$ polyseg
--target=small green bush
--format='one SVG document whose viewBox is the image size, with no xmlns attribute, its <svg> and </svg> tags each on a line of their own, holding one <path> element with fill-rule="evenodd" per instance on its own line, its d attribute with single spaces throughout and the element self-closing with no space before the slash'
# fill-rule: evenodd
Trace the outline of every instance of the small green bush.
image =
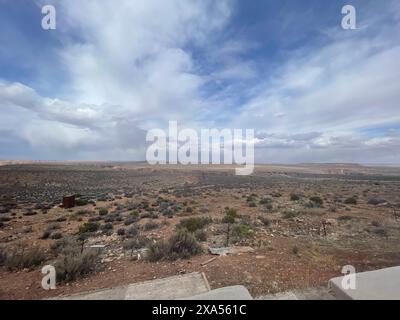
<svg viewBox="0 0 400 320">
<path fill-rule="evenodd" d="M 226 215 L 223 217 L 222 222 L 222 223 L 226 223 L 231 224 L 235 223 L 235 219 L 238 218 L 237 210 L 232 208 L 230 208 L 226 211 Z"/>
<path fill-rule="evenodd" d="M 76 215 L 87 215 L 91 213 L 91 211 L 87 210 L 80 210 L 76 212 Z"/>
<path fill-rule="evenodd" d="M 252 201 L 248 203 L 248 206 L 251 207 L 257 207 L 256 203 L 253 201 Z"/>
<path fill-rule="evenodd" d="M 138 221 L 138 217 L 134 216 L 130 216 L 126 218 L 124 222 L 124 225 L 128 226 L 129 225 L 130 225 Z"/>
<path fill-rule="evenodd" d="M 45 240 L 49 238 L 51 234 L 51 231 L 47 230 L 45 230 L 40 238 L 40 239 Z"/>
<path fill-rule="evenodd" d="M 259 219 L 264 225 L 265 226 L 269 226 L 271 225 L 271 221 L 268 217 L 260 216 Z"/>
<path fill-rule="evenodd" d="M 254 237 L 255 233 L 253 229 L 248 225 L 244 224 L 236 224 L 238 225 L 234 225 L 232 231 L 232 237 L 238 240 L 240 240 Z"/>
<path fill-rule="evenodd" d="M 162 240 L 152 244 L 148 247 L 149 251 L 147 258 L 151 261 L 168 260 L 172 261 L 179 259 L 185 259 L 197 254 L 201 253 L 202 250 L 196 239 L 193 234 L 189 232 L 184 230 L 180 230 L 166 241 Z"/>
<path fill-rule="evenodd" d="M 296 201 L 300 200 L 300 199 L 299 195 L 293 193 L 291 194 L 290 195 L 290 200 L 292 201 Z"/>
<path fill-rule="evenodd" d="M 149 242 L 149 240 L 148 239 L 141 236 L 128 240 L 123 243 L 123 246 L 124 250 L 135 250 L 140 249 L 146 246 Z"/>
<path fill-rule="evenodd" d="M 137 226 L 133 226 L 129 228 L 126 232 L 126 236 L 129 237 L 136 237 L 139 233 L 139 228 Z"/>
<path fill-rule="evenodd" d="M 309 198 L 312 203 L 314 204 L 314 206 L 318 207 L 322 207 L 323 203 L 323 199 L 318 196 L 314 196 Z"/>
<path fill-rule="evenodd" d="M 98 222 L 87 222 L 85 223 L 79 227 L 78 234 L 81 234 L 91 232 L 95 232 L 99 229 L 100 225 Z"/>
<path fill-rule="evenodd" d="M 51 239 L 58 240 L 56 239 L 61 239 L 63 236 L 61 232 L 56 232 L 52 234 L 51 235 Z"/>
<path fill-rule="evenodd" d="M 153 221 L 148 221 L 150 222 L 145 223 L 143 227 L 145 231 L 154 230 L 152 229 L 156 229 L 160 226 L 159 225 L 158 223 Z"/>
<path fill-rule="evenodd" d="M 301 213 L 302 212 L 292 210 L 288 210 L 284 212 L 283 211 L 282 217 L 285 219 L 291 219 L 296 217 L 300 215 Z"/>
<path fill-rule="evenodd" d="M 346 204 L 355 205 L 357 204 L 357 200 L 356 197 L 352 196 L 354 197 L 350 197 L 348 198 L 343 202 Z"/>
<path fill-rule="evenodd" d="M 106 223 L 102 225 L 101 226 L 100 228 L 102 231 L 106 231 L 114 229 L 113 228 L 113 224 L 111 223 Z"/>
<path fill-rule="evenodd" d="M 268 198 L 264 198 L 260 200 L 259 203 L 259 204 L 264 205 L 272 203 L 272 199 Z"/>
<path fill-rule="evenodd" d="M 193 218 L 182 219 L 176 227 L 178 229 L 185 229 L 189 231 L 190 232 L 195 232 L 196 230 L 203 229 L 204 227 L 212 222 L 212 219 L 209 217 L 204 217 L 200 218 L 192 217 Z"/>
<path fill-rule="evenodd" d="M 0 266 L 3 266 L 5 263 L 7 257 L 6 250 L 5 248 L 1 246 L 0 249 Z"/>
<path fill-rule="evenodd" d="M 76 199 L 75 204 L 78 206 L 84 206 L 88 204 L 88 200 L 79 198 L 80 199 Z"/>
<path fill-rule="evenodd" d="M 99 214 L 100 216 L 104 216 L 108 214 L 108 209 L 106 208 L 99 208 Z"/>
<path fill-rule="evenodd" d="M 132 216 L 138 218 L 139 218 L 139 212 L 136 210 L 132 210 L 134 211 L 130 212 L 130 216 Z"/>
</svg>

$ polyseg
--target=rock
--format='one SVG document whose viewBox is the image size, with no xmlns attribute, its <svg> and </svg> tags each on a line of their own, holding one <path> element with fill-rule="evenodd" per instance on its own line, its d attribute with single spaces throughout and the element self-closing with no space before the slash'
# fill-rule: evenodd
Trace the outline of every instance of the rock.
<svg viewBox="0 0 400 320">
<path fill-rule="evenodd" d="M 209 248 L 209 252 L 214 255 L 217 255 L 224 256 L 231 253 L 231 248 L 229 247 L 223 247 L 221 248 Z"/>
<path fill-rule="evenodd" d="M 254 249 L 250 247 L 242 246 L 233 246 L 235 247 L 231 247 L 213 248 L 209 248 L 209 252 L 214 255 L 217 255 L 224 256 L 228 254 L 234 254 L 249 253 L 254 252 Z"/>
</svg>

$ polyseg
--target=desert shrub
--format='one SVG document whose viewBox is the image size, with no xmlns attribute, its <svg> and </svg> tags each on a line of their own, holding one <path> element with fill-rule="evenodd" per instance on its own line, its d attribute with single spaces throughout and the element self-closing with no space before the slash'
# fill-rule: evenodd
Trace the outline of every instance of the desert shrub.
<svg viewBox="0 0 400 320">
<path fill-rule="evenodd" d="M 108 209 L 103 207 L 101 208 L 99 208 L 99 214 L 100 216 L 104 216 L 108 214 Z"/>
<path fill-rule="evenodd" d="M 344 203 L 347 204 L 355 205 L 357 204 L 357 200 L 356 197 L 352 196 L 354 197 L 350 197 L 346 199 L 345 199 Z"/>
<path fill-rule="evenodd" d="M 292 201 L 296 201 L 300 200 L 300 199 L 299 195 L 292 193 L 290 195 L 290 200 Z"/>
<path fill-rule="evenodd" d="M 80 210 L 75 213 L 78 215 L 82 215 L 80 216 L 84 215 L 87 215 L 91 213 L 91 211 L 87 210 Z"/>
<path fill-rule="evenodd" d="M 265 226 L 270 226 L 271 224 L 271 220 L 269 218 L 262 216 L 260 216 L 259 219 Z"/>
<path fill-rule="evenodd" d="M 87 220 L 90 222 L 97 222 L 102 220 L 103 219 L 99 216 L 93 216 L 95 217 L 91 217 Z"/>
<path fill-rule="evenodd" d="M 148 209 L 149 207 L 149 202 L 146 200 L 141 201 L 141 204 L 140 204 L 143 209 Z"/>
<path fill-rule="evenodd" d="M 295 245 L 294 247 L 293 245 L 292 252 L 294 255 L 298 255 L 299 251 L 299 248 Z"/>
<path fill-rule="evenodd" d="M 129 215 L 134 217 L 139 218 L 139 212 L 137 210 L 133 210 Z"/>
<path fill-rule="evenodd" d="M 25 212 L 22 214 L 25 216 L 32 216 L 37 214 L 37 211 L 33 211 L 29 210 Z"/>
<path fill-rule="evenodd" d="M 379 222 L 375 220 L 374 220 L 370 223 L 375 227 L 379 227 L 381 225 L 380 222 Z"/>
<path fill-rule="evenodd" d="M 137 226 L 133 226 L 129 228 L 126 232 L 126 236 L 130 237 L 134 237 L 138 235 L 139 233 L 139 228 Z"/>
<path fill-rule="evenodd" d="M 320 207 L 323 205 L 323 199 L 321 197 L 317 196 L 313 196 L 309 198 L 310 200 L 315 206 Z"/>
<path fill-rule="evenodd" d="M 124 250 L 135 250 L 140 249 L 146 246 L 149 242 L 149 241 L 147 238 L 140 236 L 133 239 L 128 240 L 123 243 L 123 246 Z"/>
<path fill-rule="evenodd" d="M 267 204 L 263 207 L 266 207 L 264 208 L 270 211 L 273 209 L 273 205 L 271 204 Z"/>
<path fill-rule="evenodd" d="M 139 217 L 141 218 L 139 219 L 151 218 L 152 214 L 151 216 L 151 213 L 146 211 L 146 212 L 141 213 Z"/>
<path fill-rule="evenodd" d="M 88 204 L 88 200 L 79 198 L 78 200 L 77 198 L 75 202 L 77 206 L 84 206 Z"/>
<path fill-rule="evenodd" d="M 164 209 L 161 211 L 162 215 L 168 217 L 168 218 L 172 218 L 174 214 L 173 210 L 169 209 L 171 208 L 167 208 L 165 209 Z"/>
<path fill-rule="evenodd" d="M 100 225 L 99 223 L 95 222 L 87 222 L 85 223 L 79 227 L 78 234 L 86 233 L 91 232 L 95 232 L 99 229 Z"/>
<path fill-rule="evenodd" d="M 230 209 L 226 210 L 226 213 L 222 220 L 222 224 L 223 223 L 233 224 L 234 223 L 236 218 L 238 217 L 237 210 L 232 208 L 228 208 Z"/>
<path fill-rule="evenodd" d="M 282 196 L 281 193 L 277 192 L 272 192 L 271 195 L 273 197 L 278 198 Z"/>
<path fill-rule="evenodd" d="M 167 260 L 168 256 L 167 253 L 168 247 L 167 243 L 163 240 L 161 240 L 151 244 L 148 246 L 148 250 L 147 259 L 154 262 L 154 261 Z"/>
<path fill-rule="evenodd" d="M 100 229 L 103 231 L 105 231 L 112 230 L 113 228 L 113 227 L 112 223 L 106 223 L 102 225 L 101 225 Z"/>
<path fill-rule="evenodd" d="M 159 224 L 153 221 L 150 221 L 146 223 L 146 225 L 145 223 L 143 227 L 145 231 L 147 231 L 155 229 L 159 227 Z"/>
<path fill-rule="evenodd" d="M 0 222 L 8 222 L 12 219 L 8 216 L 2 216 L 4 217 L 0 217 Z"/>
<path fill-rule="evenodd" d="M 11 221 L 11 218 L 7 216 L 3 217 L 0 217 L 0 222 L 6 222 Z"/>
<path fill-rule="evenodd" d="M 159 213 L 155 212 L 151 212 L 150 217 L 151 219 L 155 219 L 159 218 Z"/>
<path fill-rule="evenodd" d="M 375 228 L 377 229 L 373 230 L 374 233 L 379 236 L 386 237 L 388 236 L 387 231 L 385 228 L 379 227 L 381 228 Z"/>
<path fill-rule="evenodd" d="M 125 235 L 125 229 L 123 228 L 121 228 L 117 230 L 117 234 L 121 236 Z"/>
<path fill-rule="evenodd" d="M 287 210 L 282 213 L 282 217 L 285 219 L 291 219 L 296 217 L 300 215 L 301 213 L 301 212 L 293 210 Z"/>
<path fill-rule="evenodd" d="M 0 266 L 3 266 L 5 262 L 7 257 L 6 250 L 2 245 L 0 248 Z"/>
<path fill-rule="evenodd" d="M 58 282 L 67 282 L 75 280 L 84 276 L 94 271 L 96 264 L 98 261 L 98 255 L 96 251 L 87 249 L 82 251 L 79 246 L 67 246 L 57 258 L 54 264 L 57 274 L 56 278 Z"/>
<path fill-rule="evenodd" d="M 253 201 L 252 201 L 248 203 L 248 206 L 251 207 L 257 207 L 256 203 Z"/>
<path fill-rule="evenodd" d="M 49 238 L 51 234 L 51 231 L 47 230 L 45 230 L 41 236 L 40 239 L 45 240 Z"/>
<path fill-rule="evenodd" d="M 193 208 L 191 207 L 187 207 L 185 211 L 188 213 L 192 213 L 193 212 Z"/>
<path fill-rule="evenodd" d="M 194 237 L 195 235 L 196 240 L 201 241 L 202 241 L 202 242 L 207 240 L 207 233 L 206 231 L 202 229 L 199 229 L 194 232 Z"/>
<path fill-rule="evenodd" d="M 255 201 L 254 200 L 254 196 L 251 195 L 247 197 L 246 200 L 248 203 L 251 202 Z"/>
<path fill-rule="evenodd" d="M 251 238 L 255 235 L 254 231 L 249 225 L 245 224 L 236 224 L 238 225 L 234 225 L 232 229 L 232 237 L 238 240 L 244 239 Z"/>
<path fill-rule="evenodd" d="M 26 249 L 20 246 L 19 247 L 12 249 L 2 258 L 5 259 L 3 264 L 10 270 L 19 270 L 23 269 L 28 268 L 30 269 L 39 265 L 45 260 L 45 255 L 43 251 L 36 247 L 32 248 Z"/>
<path fill-rule="evenodd" d="M 76 246 L 77 244 L 76 240 L 73 237 L 67 236 L 58 240 L 51 244 L 50 249 L 52 254 L 55 256 L 59 255 L 64 249 L 65 248 L 71 246 Z"/>
<path fill-rule="evenodd" d="M 82 217 L 75 213 L 70 215 L 69 214 L 68 219 L 70 221 L 81 221 L 83 220 Z"/>
<path fill-rule="evenodd" d="M 124 226 L 125 225 L 127 226 L 132 224 L 138 221 L 138 218 L 134 216 L 130 216 L 126 218 L 124 222 Z"/>
<path fill-rule="evenodd" d="M 52 234 L 51 235 L 51 239 L 58 240 L 56 239 L 61 239 L 63 236 L 61 232 L 56 232 Z"/>
<path fill-rule="evenodd" d="M 272 203 L 272 199 L 268 198 L 264 198 L 260 200 L 259 203 L 259 204 L 264 205 Z"/>
<path fill-rule="evenodd" d="M 147 257 L 150 261 L 169 260 L 171 261 L 179 259 L 185 259 L 197 254 L 201 253 L 201 248 L 193 234 L 185 230 L 180 230 L 166 241 L 161 240 L 148 246 L 149 252 Z"/>
<path fill-rule="evenodd" d="M 185 229 L 189 231 L 190 232 L 194 232 L 197 230 L 204 228 L 204 227 L 212 222 L 212 219 L 209 217 L 202 217 L 200 218 L 194 217 L 191 218 L 183 219 L 177 224 L 176 228 L 179 229 Z"/>
</svg>

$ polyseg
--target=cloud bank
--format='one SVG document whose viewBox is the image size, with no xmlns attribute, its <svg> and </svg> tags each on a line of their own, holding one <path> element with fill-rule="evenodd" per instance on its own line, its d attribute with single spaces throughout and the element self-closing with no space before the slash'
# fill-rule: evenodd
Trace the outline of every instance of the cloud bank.
<svg viewBox="0 0 400 320">
<path fill-rule="evenodd" d="M 296 14 L 295 8 L 282 18 L 282 24 L 274 37 L 264 30 L 253 31 L 257 23 L 246 20 L 236 1 L 163 1 L 147 0 L 106 2 L 93 0 L 84 2 L 72 0 L 54 3 L 57 9 L 57 30 L 40 43 L 48 57 L 47 62 L 21 53 L 28 38 L 21 37 L 10 45 L 24 63 L 15 62 L 7 73 L 0 72 L 0 158 L 111 160 L 144 160 L 146 146 L 145 135 L 148 129 L 168 126 L 168 120 L 177 120 L 182 128 L 254 128 L 256 132 L 256 162 L 333 162 L 400 163 L 400 69 L 397 65 L 400 58 L 400 43 L 397 36 L 400 30 L 400 6 L 392 0 L 379 7 L 370 2 L 359 2 L 362 8 L 357 31 L 340 30 L 340 9 L 337 13 L 337 23 L 332 23 L 310 7 L 306 16 Z M 303 25 L 309 37 L 296 36 L 289 24 L 298 16 L 297 29 Z M 10 32 L 23 35 L 22 21 L 16 21 Z M 310 30 L 307 19 L 312 16 L 319 28 Z M 0 64 L 7 57 L 0 52 Z M 43 3 L 37 1 L 33 11 Z M 329 17 L 337 11 L 327 11 Z M 36 30 L 43 37 L 43 30 Z M 271 46 L 264 45 L 270 39 Z"/>
</svg>

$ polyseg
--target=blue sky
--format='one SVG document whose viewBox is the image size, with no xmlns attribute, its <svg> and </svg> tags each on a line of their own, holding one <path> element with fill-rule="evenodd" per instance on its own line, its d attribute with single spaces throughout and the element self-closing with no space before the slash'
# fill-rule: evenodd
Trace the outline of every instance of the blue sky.
<svg viewBox="0 0 400 320">
<path fill-rule="evenodd" d="M 291 163 L 316 162 L 400 163 L 400 81 L 400 40 L 400 6 L 398 1 L 319 1 L 315 0 L 258 1 L 124 0 L 108 2 L 102 1 L 64 1 L 0 0 L 0 159 L 109 160 L 143 160 L 146 146 L 145 139 L 146 130 L 156 127 L 166 127 L 169 120 L 176 120 L 184 128 L 253 128 L 256 132 L 256 162 Z M 41 29 L 41 6 L 52 3 L 57 11 L 57 30 Z M 341 29 L 341 9 L 346 4 L 352 4 L 357 10 L 357 30 Z"/>
</svg>

